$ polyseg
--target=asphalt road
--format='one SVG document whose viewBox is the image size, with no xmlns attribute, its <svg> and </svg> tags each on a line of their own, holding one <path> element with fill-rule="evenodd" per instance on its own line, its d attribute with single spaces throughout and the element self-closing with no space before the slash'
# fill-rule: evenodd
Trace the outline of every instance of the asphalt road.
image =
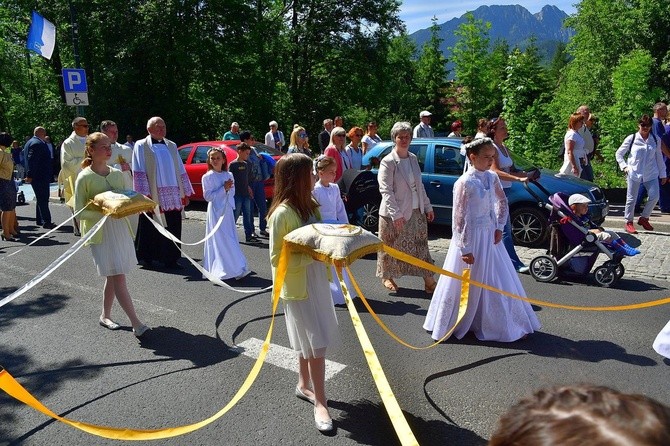
<svg viewBox="0 0 670 446">
<path fill-rule="evenodd" d="M 98 326 L 102 285 L 86 247 L 40 284 L 0 310 L 0 363 L 42 402 L 61 416 L 100 425 L 146 429 L 192 424 L 213 415 L 230 401 L 255 361 L 238 346 L 266 337 L 270 315 L 270 293 L 242 295 L 208 283 L 191 266 L 178 274 L 137 268 L 127 279 L 139 316 L 153 329 L 141 344 L 135 339 L 119 306 L 115 306 L 114 317 L 125 329 L 113 332 Z M 428 350 L 412 351 L 389 338 L 357 301 L 358 310 L 402 410 L 421 445 L 483 445 L 495 427 L 496 420 L 515 400 L 541 386 L 585 382 L 611 386 L 626 392 L 644 393 L 670 405 L 670 388 L 667 384 L 670 363 L 652 351 L 651 342 L 670 317 L 670 306 L 625 312 L 583 312 L 535 307 L 543 327 L 528 339 L 510 344 L 481 342 L 472 337 L 450 341 Z M 348 444 L 388 445 L 398 444 L 369 371 L 346 309 L 337 309 L 344 344 L 327 358 L 345 367 L 326 382 L 336 432 L 332 436 L 323 436 L 315 429 L 310 405 L 293 396 L 297 373 L 280 365 L 266 364 L 248 393 L 230 412 L 208 426 L 184 436 L 150 443 L 165 445 L 203 445 Z M 421 328 L 429 302 L 419 278 L 402 278 L 398 294 L 387 294 L 374 275 L 374 258 L 356 261 L 352 269 L 377 314 L 404 340 L 419 347 L 430 344 L 430 336 Z M 51 419 L 4 395 L 0 395 L 0 444 L 45 445 L 105 445 L 119 442 L 95 437 Z M 624 277 L 616 290 L 599 288 L 589 282 L 540 284 L 521 276 L 529 297 L 574 305 L 618 305 L 668 297 L 668 282 Z M 69 230 L 56 233 L 51 239 L 8 259 L 4 256 L 22 245 L 6 243 L 0 246 L 0 299 L 30 280 L 76 240 Z M 271 285 L 267 244 L 242 246 L 254 273 L 240 285 L 249 289 Z M 26 240 L 35 239 L 34 204 L 17 208 Z M 183 240 L 197 241 L 205 234 L 203 221 L 185 220 Z M 280 313 L 272 340 L 274 345 L 288 347 L 284 321 Z M 64 220 L 67 214 L 63 206 L 51 204 L 55 222 Z M 199 261 L 202 257 L 202 246 L 184 248 Z M 443 250 L 433 256 L 439 265 L 445 259 Z M 433 240 L 445 236 L 432 228 Z"/>
</svg>

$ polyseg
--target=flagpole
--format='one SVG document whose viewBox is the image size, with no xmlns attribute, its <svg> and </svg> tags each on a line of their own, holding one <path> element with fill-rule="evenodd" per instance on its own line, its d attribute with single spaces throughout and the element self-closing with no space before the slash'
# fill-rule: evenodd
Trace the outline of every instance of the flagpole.
<svg viewBox="0 0 670 446">
<path fill-rule="evenodd" d="M 71 17 L 72 33 L 73 47 L 73 51 L 76 68 L 81 68 L 78 47 L 78 25 L 76 21 L 76 11 L 73 5 L 71 0 L 68 1 Z M 79 105 L 76 106 L 77 112 L 77 116 L 84 117 L 84 107 Z"/>
</svg>

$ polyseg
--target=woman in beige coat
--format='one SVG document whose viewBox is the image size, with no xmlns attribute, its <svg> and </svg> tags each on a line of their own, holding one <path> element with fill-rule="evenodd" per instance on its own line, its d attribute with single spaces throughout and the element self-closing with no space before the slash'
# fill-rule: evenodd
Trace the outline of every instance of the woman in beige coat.
<svg viewBox="0 0 670 446">
<path fill-rule="evenodd" d="M 412 132 L 412 126 L 406 122 L 396 122 L 391 131 L 391 139 L 396 143 L 391 153 L 384 157 L 380 164 L 378 178 L 382 199 L 380 207 L 379 236 L 385 244 L 429 263 L 433 263 L 428 247 L 427 223 L 434 219 L 433 210 L 421 180 L 421 172 L 417 158 L 409 149 Z M 378 254 L 377 276 L 381 278 L 384 286 L 391 291 L 397 291 L 398 287 L 394 279 L 406 275 L 423 277 L 425 284 L 425 290 L 429 295 L 435 290 L 436 282 L 431 272 L 396 259 L 382 252 Z"/>
</svg>

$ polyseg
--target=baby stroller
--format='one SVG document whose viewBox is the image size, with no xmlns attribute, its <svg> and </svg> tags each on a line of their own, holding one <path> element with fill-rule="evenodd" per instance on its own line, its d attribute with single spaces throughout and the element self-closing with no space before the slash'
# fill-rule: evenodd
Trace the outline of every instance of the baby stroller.
<svg viewBox="0 0 670 446">
<path fill-rule="evenodd" d="M 549 282 L 558 276 L 568 279 L 587 276 L 595 264 L 599 253 L 606 255 L 608 260 L 593 270 L 593 277 L 600 286 L 609 287 L 615 283 L 623 276 L 625 271 L 621 262 L 623 254 L 610 249 L 607 244 L 598 240 L 597 236 L 575 221 L 577 218 L 568 205 L 568 195 L 561 192 L 548 196 L 548 202 L 544 205 L 550 212 L 549 222 L 551 227 L 550 242 L 550 248 L 546 255 L 537 256 L 530 262 L 529 271 L 532 277 L 538 282 Z"/>
<path fill-rule="evenodd" d="M 338 185 L 343 196 L 345 207 L 350 223 L 357 225 L 371 232 L 376 232 L 378 229 L 379 215 L 379 206 L 381 202 L 381 196 L 376 176 L 371 171 L 365 170 L 348 169 L 344 171 L 342 176 L 338 182 Z"/>
</svg>

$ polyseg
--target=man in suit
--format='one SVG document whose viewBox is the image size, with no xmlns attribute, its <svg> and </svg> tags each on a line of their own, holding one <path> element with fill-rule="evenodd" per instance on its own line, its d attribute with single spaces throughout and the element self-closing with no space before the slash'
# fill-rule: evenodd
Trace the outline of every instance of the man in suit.
<svg viewBox="0 0 670 446">
<path fill-rule="evenodd" d="M 55 227 L 52 221 L 50 211 L 48 206 L 50 191 L 50 184 L 53 179 L 53 174 L 51 154 L 49 149 L 45 141 L 46 131 L 43 127 L 38 126 L 34 130 L 34 135 L 26 144 L 24 149 L 26 153 L 26 177 L 25 182 L 31 184 L 35 194 L 37 204 L 36 207 L 36 224 L 42 226 L 46 229 L 51 229 Z"/>
<path fill-rule="evenodd" d="M 320 153 L 323 153 L 330 142 L 330 133 L 333 128 L 333 120 L 328 118 L 323 121 L 324 130 L 318 135 L 318 140 L 320 149 Z"/>
</svg>

